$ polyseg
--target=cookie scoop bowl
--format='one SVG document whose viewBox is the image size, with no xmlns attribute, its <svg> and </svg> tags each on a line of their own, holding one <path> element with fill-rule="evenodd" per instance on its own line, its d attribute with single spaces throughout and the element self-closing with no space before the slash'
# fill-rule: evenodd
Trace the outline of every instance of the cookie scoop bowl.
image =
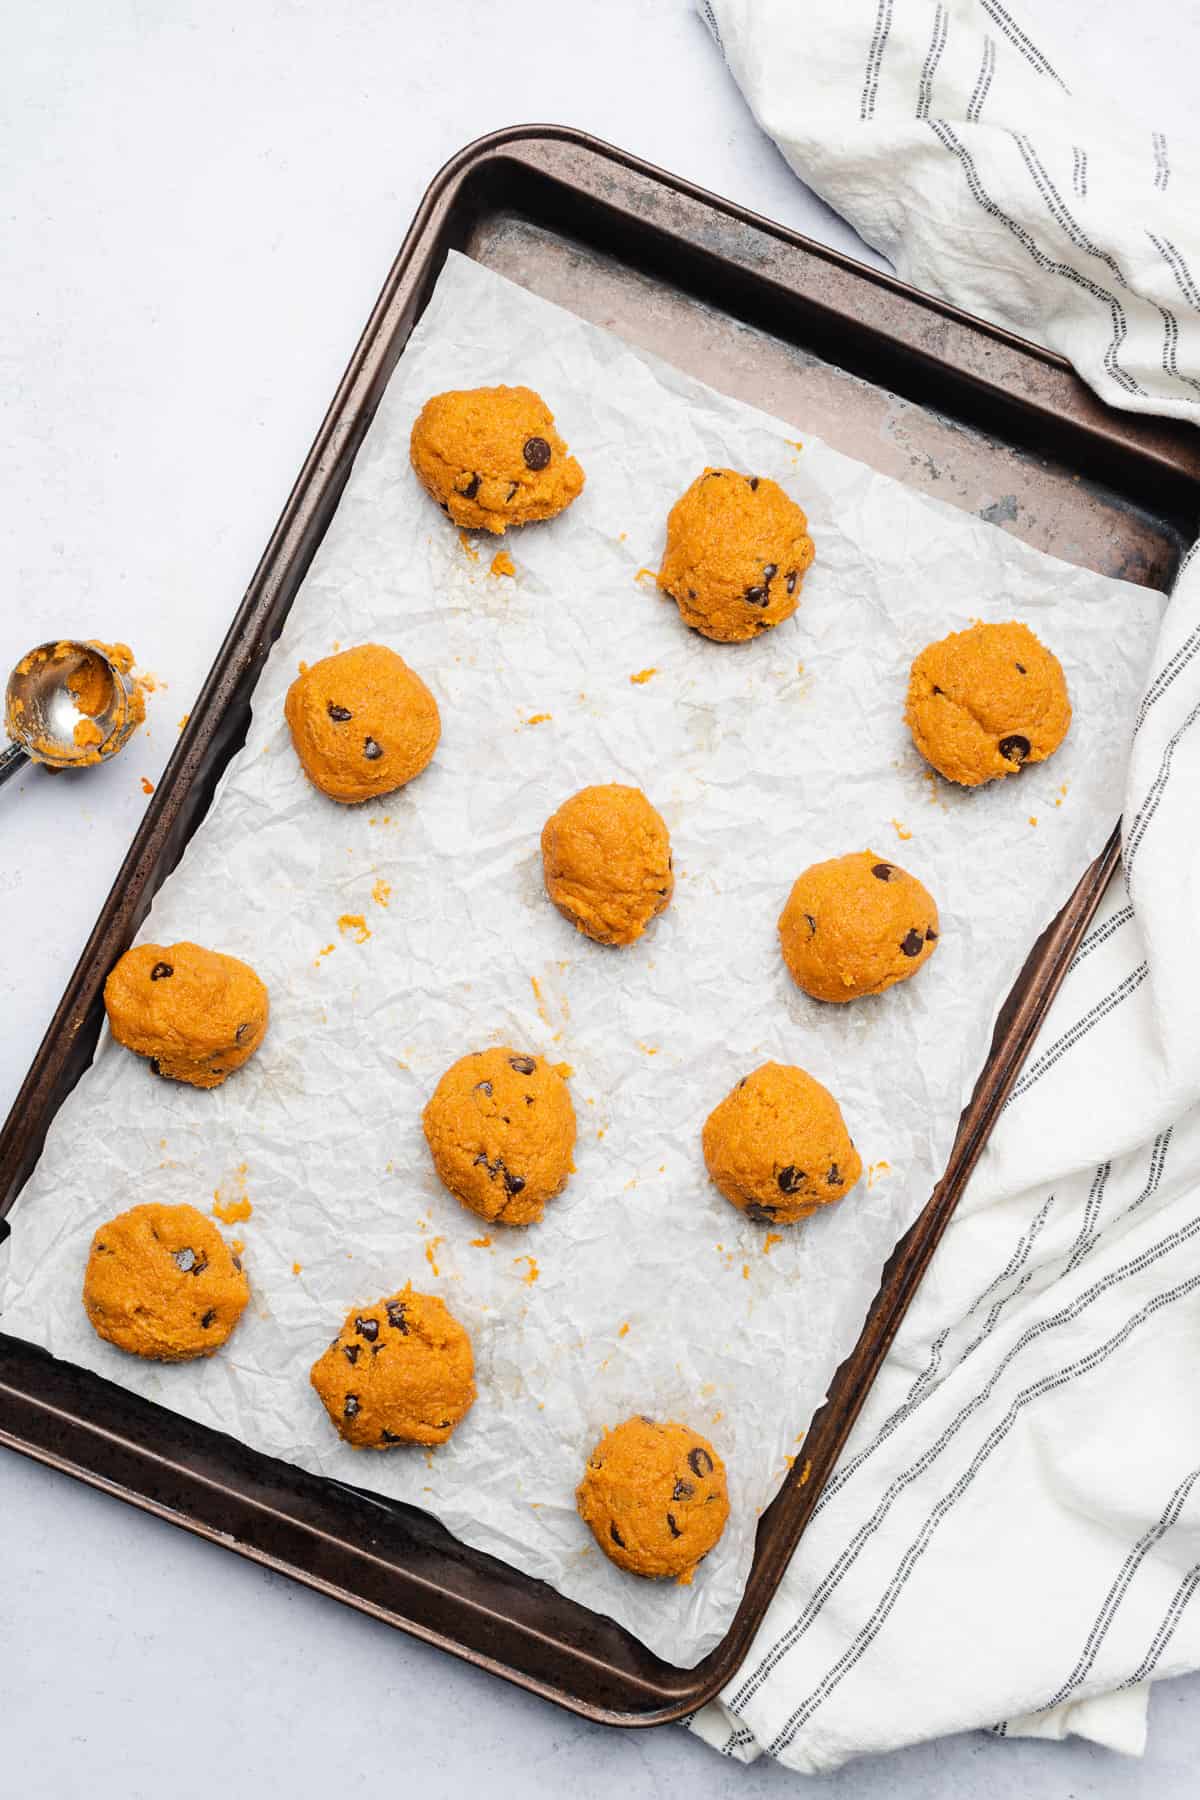
<svg viewBox="0 0 1200 1800">
<path fill-rule="evenodd" d="M 44 643 L 25 654 L 11 674 L 6 688 L 5 726 L 12 743 L 0 753 L 0 784 L 30 760 L 55 770 L 93 766 L 118 754 L 144 718 L 144 702 L 140 688 L 130 678 L 133 657 L 125 646 L 107 646 L 92 642 L 62 639 Z"/>
</svg>

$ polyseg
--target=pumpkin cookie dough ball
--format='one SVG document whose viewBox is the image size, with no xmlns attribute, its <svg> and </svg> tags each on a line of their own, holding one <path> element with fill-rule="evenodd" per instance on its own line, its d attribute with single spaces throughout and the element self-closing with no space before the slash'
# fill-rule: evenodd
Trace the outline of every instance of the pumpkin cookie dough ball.
<svg viewBox="0 0 1200 1800">
<path fill-rule="evenodd" d="M 680 1584 L 691 1584 L 696 1566 L 721 1537 L 729 1512 L 724 1464 L 706 1439 L 683 1424 L 635 1416 L 607 1432 L 593 1450 L 576 1495 L 578 1510 L 606 1555 L 623 1570 L 648 1578 L 674 1577 Z"/>
<path fill-rule="evenodd" d="M 95 1332 L 120 1349 L 147 1359 L 174 1362 L 206 1357 L 224 1344 L 238 1323 L 250 1294 L 240 1258 L 232 1253 L 212 1222 L 191 1206 L 144 1203 L 124 1212 L 95 1231 L 83 1284 L 83 1304 Z"/>
<path fill-rule="evenodd" d="M 496 1224 L 523 1225 L 541 1219 L 546 1202 L 561 1192 L 571 1172 L 576 1130 L 575 1111 L 563 1077 L 542 1059 L 503 1047 L 466 1055 L 444 1073 L 423 1113 L 423 1127 L 438 1175 L 449 1190 L 471 1211 Z"/>
<path fill-rule="evenodd" d="M 503 534 L 507 527 L 555 517 L 573 502 L 584 486 L 585 474 L 554 427 L 553 416 L 539 395 L 528 387 L 497 387 L 445 392 L 428 400 L 413 426 L 410 449 L 412 465 L 424 487 L 458 527 Z"/>
<path fill-rule="evenodd" d="M 439 742 L 441 727 L 437 703 L 425 684 L 397 653 L 384 646 L 368 643 L 323 659 L 304 670 L 290 686 L 285 701 L 285 715 L 297 755 L 309 780 L 329 797 L 344 804 L 358 803 L 390 792 L 408 783 L 428 765 Z"/>
<path fill-rule="evenodd" d="M 350 1312 L 337 1337 L 312 1367 L 310 1380 L 341 1437 L 355 1448 L 386 1449 L 398 1443 L 440 1444 L 446 1442 L 476 1400 L 470 1337 L 438 1297 L 415 1293 L 410 1283 L 402 1292 Z"/>
<path fill-rule="evenodd" d="M 946 779 L 971 787 L 1018 772 L 1024 763 L 1044 761 L 1058 748 L 1069 730 L 1072 713 L 1064 673 L 1058 660 L 1022 622 L 978 623 L 926 647 L 912 663 L 905 715 L 919 753 Z"/>
<path fill-rule="evenodd" d="M 569 799 L 545 822 L 541 842 L 546 893 L 562 913 L 580 931 L 601 944 L 625 946 L 639 939 L 649 922 L 668 906 L 674 885 L 669 834 L 663 820 L 640 789 L 618 784 L 585 787 Z"/>
<path fill-rule="evenodd" d="M 666 548 L 656 585 L 677 604 L 684 622 L 711 639 L 730 643 L 749 639 L 790 617 L 797 609 L 802 580 L 815 555 L 804 513 L 773 480 L 709 467 L 672 507 L 668 518 Z"/>
<path fill-rule="evenodd" d="M 740 1081 L 708 1117 L 701 1137 L 708 1174 L 727 1200 L 757 1223 L 794 1223 L 843 1198 L 859 1179 L 863 1163 L 848 1134 L 839 1106 L 822 1084 L 798 1067 L 768 1062 Z"/>
<path fill-rule="evenodd" d="M 841 1002 L 879 993 L 912 976 L 935 951 L 940 923 L 935 903 L 923 884 L 905 870 L 868 850 L 814 864 L 796 880 L 778 922 L 783 957 L 796 984 L 816 1000 Z"/>
<path fill-rule="evenodd" d="M 138 1054 L 150 1058 L 156 1074 L 202 1088 L 215 1088 L 254 1054 L 266 1033 L 269 1011 L 268 990 L 251 967 L 238 959 L 186 941 L 168 947 L 149 943 L 134 946 L 122 956 L 107 978 L 103 997 L 113 1038 Z"/>
</svg>

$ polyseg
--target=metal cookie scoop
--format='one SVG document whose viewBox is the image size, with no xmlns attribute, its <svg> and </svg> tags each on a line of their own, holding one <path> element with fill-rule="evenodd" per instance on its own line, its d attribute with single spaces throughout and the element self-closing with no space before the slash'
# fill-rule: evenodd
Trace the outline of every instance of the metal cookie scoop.
<svg viewBox="0 0 1200 1800">
<path fill-rule="evenodd" d="M 89 766 L 119 753 L 145 714 L 139 689 L 106 649 L 88 641 L 56 640 L 38 646 L 21 659 L 8 680 L 4 724 L 12 742 L 0 751 L 0 784 L 31 760 L 58 769 Z"/>
</svg>

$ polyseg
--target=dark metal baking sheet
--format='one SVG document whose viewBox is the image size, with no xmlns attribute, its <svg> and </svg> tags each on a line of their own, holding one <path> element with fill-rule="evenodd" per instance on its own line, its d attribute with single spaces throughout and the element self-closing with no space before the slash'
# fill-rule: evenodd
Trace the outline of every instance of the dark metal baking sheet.
<svg viewBox="0 0 1200 1800">
<path fill-rule="evenodd" d="M 1058 358 L 566 127 L 524 127 L 494 134 L 461 151 L 430 186 L 281 517 L 0 1137 L 0 1224 L 37 1160 L 51 1118 L 91 1060 L 102 1020 L 102 985 L 206 811 L 221 772 L 244 741 L 253 687 L 329 521 L 388 378 L 452 248 L 881 470 L 979 515 L 1064 559 L 1155 588 L 1167 588 L 1200 518 L 1200 440 L 1181 426 L 1109 412 Z M 594 1719 L 634 1726 L 680 1718 L 719 1690 L 740 1663 L 1074 950 L 1118 861 L 1116 832 L 1031 954 L 1007 1004 L 941 1183 L 889 1260 L 861 1336 L 806 1434 L 805 1453 L 760 1521 L 754 1565 L 734 1623 L 720 1646 L 690 1671 L 660 1661 L 621 1628 L 496 1560 L 460 1544 L 427 1514 L 306 1474 L 0 1334 L 0 1442 L 121 1496 Z"/>
</svg>

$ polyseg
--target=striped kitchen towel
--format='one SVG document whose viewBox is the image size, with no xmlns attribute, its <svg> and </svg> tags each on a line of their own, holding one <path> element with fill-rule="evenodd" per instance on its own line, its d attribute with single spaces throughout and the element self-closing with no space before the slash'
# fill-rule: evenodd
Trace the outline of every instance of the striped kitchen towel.
<svg viewBox="0 0 1200 1800">
<path fill-rule="evenodd" d="M 1179 571 L 1135 728 L 1124 811 L 1123 870 L 1087 935 L 742 1670 L 691 1726 L 725 1754 L 748 1761 L 765 1750 L 804 1772 L 971 1726 L 1053 1738 L 1076 1732 L 1130 1753 L 1143 1748 L 1148 1683 L 1200 1665 L 1200 1408 L 1195 1397 L 1200 1327 L 1200 551 Z M 1200 420 L 1200 216 L 1194 205 L 1200 156 L 1183 145 L 1121 128 L 1119 108 L 1077 93 L 1068 66 L 998 0 L 843 0 L 821 11 L 786 0 L 706 0 L 703 12 L 754 112 L 798 172 L 913 283 L 1062 351 L 1110 404 Z"/>
<path fill-rule="evenodd" d="M 696 0 L 755 116 L 797 172 L 912 284 L 1059 351 L 1106 401 L 1122 408 L 1200 421 L 1200 146 L 1123 124 L 1120 102 L 1078 90 L 1064 57 L 1046 55 L 1012 9 L 995 0 L 844 0 L 819 8 L 785 0 Z"/>
</svg>

